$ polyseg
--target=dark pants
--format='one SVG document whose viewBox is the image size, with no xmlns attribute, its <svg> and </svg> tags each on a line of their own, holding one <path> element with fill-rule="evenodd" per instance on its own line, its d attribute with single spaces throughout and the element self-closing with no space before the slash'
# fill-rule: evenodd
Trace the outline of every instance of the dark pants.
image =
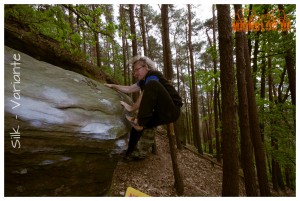
<svg viewBox="0 0 300 201">
<path fill-rule="evenodd" d="M 142 131 L 138 131 L 136 130 L 132 127 L 130 134 L 129 142 L 128 144 L 128 148 L 126 152 L 126 155 L 129 156 L 134 150 L 142 134 Z"/>
<path fill-rule="evenodd" d="M 176 106 L 168 92 L 162 84 L 158 81 L 150 80 L 146 85 L 144 89 L 143 95 L 140 106 L 138 116 L 138 121 L 139 125 L 146 128 L 150 128 L 155 127 L 159 125 L 168 124 L 176 121 L 180 114 L 180 107 Z M 140 138 L 142 134 L 142 131 L 137 131 L 133 128 L 132 128 L 129 141 L 128 148 L 126 155 L 128 155 L 132 153 Z"/>
</svg>

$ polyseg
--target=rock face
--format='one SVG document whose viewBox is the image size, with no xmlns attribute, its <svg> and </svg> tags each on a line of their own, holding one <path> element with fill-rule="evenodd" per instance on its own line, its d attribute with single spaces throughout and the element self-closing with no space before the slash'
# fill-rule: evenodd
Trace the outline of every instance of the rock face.
<svg viewBox="0 0 300 201">
<path fill-rule="evenodd" d="M 129 129 L 124 119 L 124 110 L 118 101 L 122 100 L 129 101 L 128 97 L 83 76 L 37 60 L 13 49 L 5 47 L 5 160 L 5 196 L 89 196 L 106 195 L 110 187 L 113 172 L 117 162 L 118 155 L 127 148 L 127 136 Z"/>
</svg>

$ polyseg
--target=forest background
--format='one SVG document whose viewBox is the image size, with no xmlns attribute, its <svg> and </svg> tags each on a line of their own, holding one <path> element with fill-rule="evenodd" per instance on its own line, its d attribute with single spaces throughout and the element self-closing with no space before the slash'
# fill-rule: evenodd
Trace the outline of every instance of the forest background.
<svg viewBox="0 0 300 201">
<path fill-rule="evenodd" d="M 91 63 L 110 76 L 118 83 L 127 85 L 135 82 L 132 76 L 131 68 L 128 64 L 128 59 L 137 54 L 146 55 L 155 61 L 159 70 L 171 76 L 174 85 L 184 99 L 183 120 L 185 135 L 177 141 L 194 146 L 200 154 L 206 153 L 215 157 L 220 161 L 231 163 L 233 159 L 232 155 L 228 158 L 222 157 L 227 146 L 224 142 L 222 122 L 227 119 L 222 100 L 221 89 L 222 85 L 220 71 L 222 55 L 219 43 L 220 28 L 218 15 L 222 10 L 213 9 L 211 4 L 205 15 L 207 19 L 200 18 L 201 14 L 197 10 L 201 9 L 201 5 L 170 5 L 167 16 L 169 23 L 169 40 L 165 41 L 162 36 L 163 29 L 162 14 L 159 5 L 138 4 L 130 6 L 126 4 L 114 5 L 110 4 L 104 5 L 99 4 L 79 5 L 62 4 L 58 5 L 5 5 L 5 19 L 17 20 L 27 26 L 36 34 L 41 34 L 59 42 L 62 48 Z M 231 30 L 233 42 L 225 44 L 231 46 L 234 70 L 228 82 L 232 83 L 234 99 L 231 103 L 234 109 L 233 134 L 232 139 L 236 141 L 238 163 L 247 171 L 245 164 L 251 164 L 257 173 L 252 179 L 264 177 L 259 175 L 260 159 L 263 157 L 267 180 L 272 182 L 273 189 L 296 188 L 296 71 L 296 4 L 284 5 L 279 4 L 257 5 L 246 4 L 241 15 L 236 16 L 238 9 L 231 6 L 230 15 L 232 23 L 242 19 L 249 21 L 248 15 L 258 18 L 271 13 L 273 15 L 264 18 L 264 26 L 272 20 L 276 25 L 275 29 L 262 31 L 261 28 L 255 31 L 240 32 Z M 251 118 L 250 98 L 243 99 L 240 93 L 247 89 L 238 89 L 240 81 L 246 80 L 246 72 L 241 80 L 237 72 L 246 71 L 247 56 L 238 54 L 248 51 L 248 61 L 252 70 L 253 94 L 247 92 L 249 97 L 253 95 L 257 112 L 255 118 L 259 119 L 258 126 L 259 130 L 254 131 L 250 129 L 258 125 L 252 125 Z M 164 41 L 170 44 L 172 65 L 169 69 L 164 67 L 163 45 Z M 286 19 L 287 15 L 291 26 L 288 30 L 283 30 L 279 22 Z M 242 100 L 246 101 L 247 113 L 243 115 L 241 105 Z M 253 132 L 260 135 L 258 149 L 254 139 Z M 243 151 L 247 145 L 250 151 Z M 248 157 L 251 162 L 242 160 Z M 280 14 L 279 10 L 284 10 L 284 14 Z M 267 191 L 260 189 L 262 194 Z"/>
</svg>

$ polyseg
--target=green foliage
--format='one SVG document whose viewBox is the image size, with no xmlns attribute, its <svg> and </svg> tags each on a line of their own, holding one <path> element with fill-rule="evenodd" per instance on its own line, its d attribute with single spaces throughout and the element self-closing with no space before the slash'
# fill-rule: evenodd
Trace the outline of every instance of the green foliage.
<svg viewBox="0 0 300 201">
<path fill-rule="evenodd" d="M 206 51 L 207 53 L 207 54 L 211 55 L 212 59 L 217 59 L 218 53 L 215 45 L 211 46 L 213 47 L 207 47 Z"/>
<path fill-rule="evenodd" d="M 295 107 L 288 103 L 284 103 L 286 104 L 276 105 L 270 110 L 265 111 L 265 131 L 266 139 L 268 143 L 266 143 L 268 151 L 271 155 L 282 167 L 289 166 L 295 166 L 296 162 L 296 137 L 294 127 L 295 115 L 294 117 L 295 111 Z M 277 141 L 278 149 L 272 146 L 271 145 L 271 139 L 276 139 Z"/>
<path fill-rule="evenodd" d="M 117 24 L 116 26 L 113 22 L 108 22 L 106 26 L 107 33 L 112 34 L 114 34 L 118 27 L 117 28 Z"/>
<path fill-rule="evenodd" d="M 41 34 L 49 37 L 61 43 L 61 46 L 73 52 L 75 51 L 72 45 L 79 46 L 82 42 L 82 41 L 78 33 L 72 33 L 69 22 L 66 21 L 65 14 L 61 7 L 62 6 L 38 5 L 13 5 L 11 6 L 7 6 L 5 10 L 5 18 L 12 19 L 22 23 L 30 28 L 33 33 L 37 34 Z"/>
<path fill-rule="evenodd" d="M 202 86 L 202 90 L 206 91 L 210 91 L 213 90 L 214 85 L 215 81 L 215 77 L 217 77 L 218 78 L 220 73 L 218 71 L 217 74 L 214 74 L 214 72 L 211 68 L 210 70 L 199 70 L 196 72 L 196 76 L 198 81 L 197 84 L 201 86 Z"/>
</svg>

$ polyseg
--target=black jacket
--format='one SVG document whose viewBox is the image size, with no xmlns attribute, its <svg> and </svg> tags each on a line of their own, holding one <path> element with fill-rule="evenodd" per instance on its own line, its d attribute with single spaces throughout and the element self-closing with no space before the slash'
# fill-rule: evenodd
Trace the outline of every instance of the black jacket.
<svg viewBox="0 0 300 201">
<path fill-rule="evenodd" d="M 161 72 L 157 71 L 149 71 L 146 76 L 144 80 L 137 81 L 139 82 L 137 84 L 141 89 L 143 92 L 144 88 L 148 81 L 153 80 L 159 81 L 165 88 L 167 90 L 171 97 L 175 105 L 179 107 L 182 107 L 183 104 L 182 101 L 181 97 L 180 97 L 178 92 L 176 90 L 167 79 L 163 76 Z"/>
</svg>

